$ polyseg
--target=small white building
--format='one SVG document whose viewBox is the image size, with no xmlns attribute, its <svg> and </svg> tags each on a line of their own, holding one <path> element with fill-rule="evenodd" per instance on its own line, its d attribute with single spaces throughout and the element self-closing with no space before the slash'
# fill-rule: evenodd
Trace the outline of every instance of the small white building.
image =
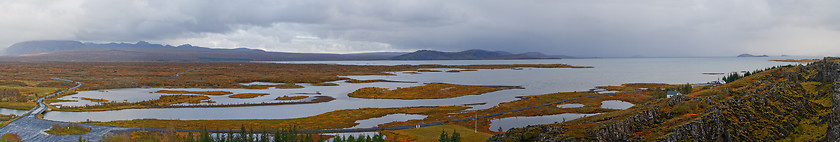
<svg viewBox="0 0 840 142">
<path fill-rule="evenodd" d="M 678 95 L 682 95 L 680 92 L 676 91 L 667 91 L 666 96 L 666 98 L 671 98 L 673 96 Z"/>
</svg>

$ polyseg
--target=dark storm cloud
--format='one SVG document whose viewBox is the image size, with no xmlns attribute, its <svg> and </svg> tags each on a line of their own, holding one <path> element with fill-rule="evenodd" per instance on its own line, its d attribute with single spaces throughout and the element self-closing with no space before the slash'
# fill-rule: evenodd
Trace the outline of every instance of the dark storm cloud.
<svg viewBox="0 0 840 142">
<path fill-rule="evenodd" d="M 450 51 L 473 49 L 499 50 L 515 52 L 538 51 L 553 54 L 584 56 L 730 56 L 742 53 L 812 55 L 839 54 L 840 41 L 840 10 L 833 7 L 839 2 L 831 1 L 764 1 L 758 0 L 736 1 L 685 1 L 663 0 L 628 1 L 584 0 L 572 1 L 511 1 L 491 0 L 459 1 L 434 0 L 412 1 L 355 1 L 333 0 L 281 1 L 210 1 L 204 0 L 150 1 L 139 0 L 131 1 L 90 0 L 86 1 L 0 1 L 0 30 L 7 32 L 0 37 L 0 46 L 27 40 L 60 39 L 109 42 L 146 40 L 171 44 L 188 44 L 224 48 L 250 47 L 276 51 L 338 53 L 372 51 L 406 51 L 420 49 L 432 49 Z"/>
</svg>

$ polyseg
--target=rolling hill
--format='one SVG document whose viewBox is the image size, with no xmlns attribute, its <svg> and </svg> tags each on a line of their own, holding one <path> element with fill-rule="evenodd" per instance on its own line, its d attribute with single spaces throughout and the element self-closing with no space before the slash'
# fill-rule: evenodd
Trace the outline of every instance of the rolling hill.
<svg viewBox="0 0 840 142">
<path fill-rule="evenodd" d="M 391 58 L 394 53 L 339 54 L 295 53 L 279 52 L 270 52 L 257 49 L 240 48 L 236 49 L 218 49 L 194 46 L 188 44 L 177 46 L 154 44 L 143 41 L 135 43 L 109 43 L 105 44 L 91 43 L 83 43 L 76 41 L 69 41 L 49 40 L 47 41 L 31 41 L 18 43 L 13 45 L 5 50 L 8 55 L 0 57 L 0 61 L 65 61 L 88 62 L 204 62 L 227 61 L 281 61 L 304 60 L 381 60 Z"/>
</svg>

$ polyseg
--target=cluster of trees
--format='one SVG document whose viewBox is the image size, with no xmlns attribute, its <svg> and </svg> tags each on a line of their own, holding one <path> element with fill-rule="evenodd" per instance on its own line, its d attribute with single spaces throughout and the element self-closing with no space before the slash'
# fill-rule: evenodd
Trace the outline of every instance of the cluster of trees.
<svg viewBox="0 0 840 142">
<path fill-rule="evenodd" d="M 357 137 L 351 136 L 346 137 L 338 136 L 334 138 L 333 137 L 333 142 L 385 142 L 385 138 L 384 136 L 380 134 L 377 134 L 373 136 L 355 136 Z"/>
<path fill-rule="evenodd" d="M 722 80 L 728 82 L 732 82 L 741 78 L 755 74 L 761 73 L 761 72 L 777 68 L 786 67 L 794 67 L 791 65 L 786 65 L 784 66 L 777 66 L 766 68 L 762 70 L 762 69 L 755 70 L 751 72 L 749 71 L 744 72 L 743 74 L 739 74 L 735 72 L 730 73 L 722 78 Z"/>
<path fill-rule="evenodd" d="M 444 130 L 443 130 L 438 140 L 440 142 L 460 142 L 461 140 L 460 134 L 456 131 L 453 130 L 453 134 L 452 132 L 451 136 Z"/>
<path fill-rule="evenodd" d="M 683 94 L 688 94 L 692 93 L 692 88 L 691 84 L 687 83 L 684 85 L 680 85 L 682 86 L 677 87 L 676 91 L 677 91 Z"/>
<path fill-rule="evenodd" d="M 282 130 L 278 130 L 272 133 L 265 131 L 246 130 L 244 126 L 237 132 L 228 131 L 227 133 L 211 133 L 206 130 L 203 130 L 196 135 L 192 133 L 188 133 L 184 135 L 172 131 L 164 132 L 134 131 L 130 135 L 124 134 L 107 135 L 103 137 L 102 142 L 144 141 L 167 141 L 190 142 L 322 142 L 328 140 L 320 135 L 307 134 L 301 133 L 293 127 L 289 129 Z M 343 137 L 339 136 L 333 138 L 332 142 L 385 142 L 385 137 L 380 134 L 372 136 L 353 136 Z"/>
</svg>

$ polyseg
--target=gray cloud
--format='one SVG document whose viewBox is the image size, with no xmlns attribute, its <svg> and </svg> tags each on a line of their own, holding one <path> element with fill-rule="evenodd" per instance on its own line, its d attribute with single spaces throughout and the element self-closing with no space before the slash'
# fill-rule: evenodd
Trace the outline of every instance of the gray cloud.
<svg viewBox="0 0 840 142">
<path fill-rule="evenodd" d="M 562 54 L 580 56 L 732 56 L 740 53 L 805 55 L 820 56 L 840 54 L 840 10 L 833 7 L 840 1 L 767 1 L 759 0 L 737 1 L 685 1 L 663 0 L 628 1 L 588 0 L 580 1 L 521 1 L 483 0 L 449 1 L 444 0 L 398 1 L 379 0 L 375 1 L 313 0 L 301 1 L 230 1 L 184 0 L 174 1 L 138 0 L 132 1 L 89 0 L 85 1 L 0 1 L 0 30 L 5 32 L 0 37 L 0 47 L 27 40 L 62 39 L 107 42 L 131 42 L 142 40 L 178 45 L 187 43 L 195 45 L 223 48 L 249 47 L 275 51 L 337 53 L 379 51 L 407 51 L 419 49 L 432 49 L 450 51 L 470 49 L 502 50 L 516 52 L 539 51 L 551 54 Z"/>
</svg>

